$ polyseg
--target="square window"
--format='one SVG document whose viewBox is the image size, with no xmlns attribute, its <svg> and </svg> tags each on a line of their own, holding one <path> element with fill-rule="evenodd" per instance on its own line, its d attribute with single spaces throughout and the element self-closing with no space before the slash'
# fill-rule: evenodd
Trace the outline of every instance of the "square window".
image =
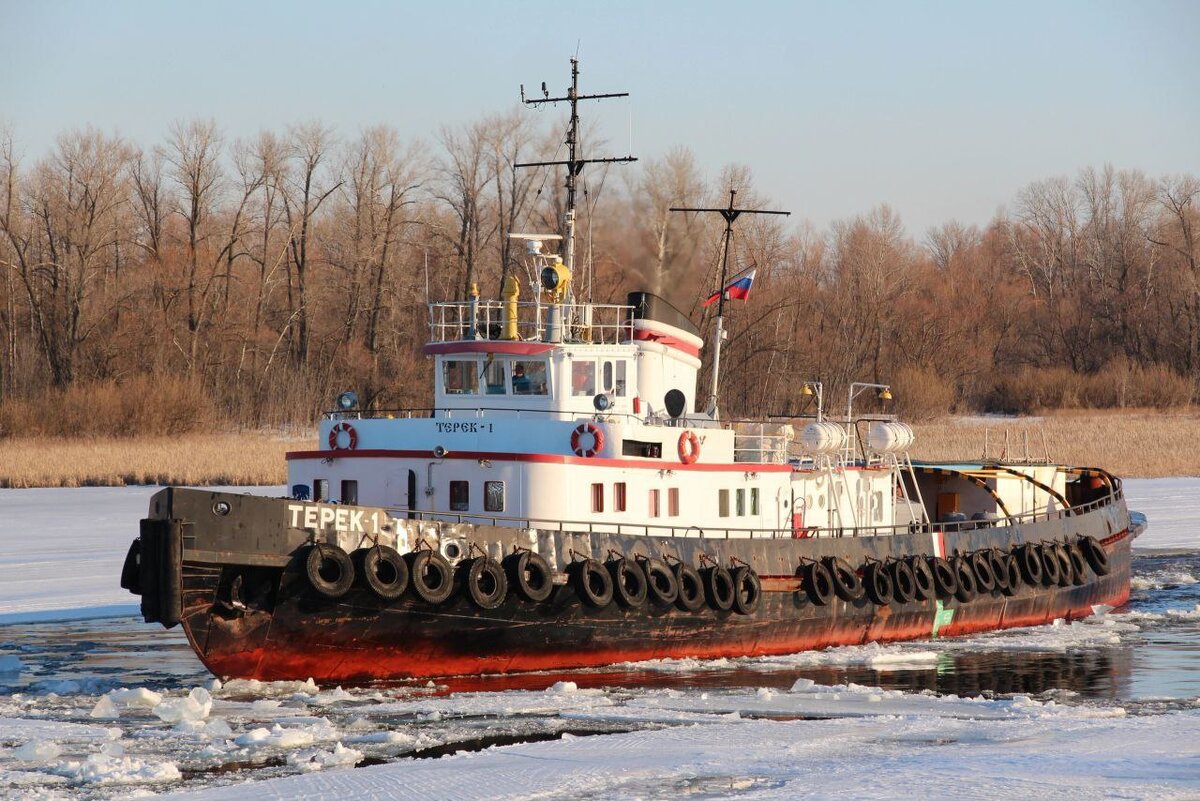
<svg viewBox="0 0 1200 801">
<path fill-rule="evenodd" d="M 649 517 L 656 518 L 660 516 L 660 491 L 657 489 L 649 489 Z"/>
<path fill-rule="evenodd" d="M 547 366 L 545 360 L 520 360 L 513 363 L 512 388 L 514 395 L 548 395 Z"/>
<path fill-rule="evenodd" d="M 572 365 L 572 395 L 590 397 L 596 395 L 596 376 L 595 361 L 574 361 Z"/>
<path fill-rule="evenodd" d="M 451 511 L 469 511 L 469 481 L 449 481 L 449 493 L 450 497 L 449 504 Z"/>
<path fill-rule="evenodd" d="M 443 391 L 447 394 L 477 394 L 478 362 L 471 360 L 448 360 L 443 363 Z"/>
<path fill-rule="evenodd" d="M 673 487 L 668 489 L 668 515 L 672 517 L 677 517 L 679 514 L 679 489 Z"/>
<path fill-rule="evenodd" d="M 343 480 L 341 483 L 341 503 L 346 504 L 358 504 L 358 484 L 357 480 Z"/>
<path fill-rule="evenodd" d="M 485 511 L 494 512 L 503 512 L 505 507 L 505 494 L 504 481 L 485 481 Z"/>
<path fill-rule="evenodd" d="M 626 511 L 626 483 L 622 482 L 614 483 L 614 494 L 613 507 L 615 512 L 622 512 Z"/>
<path fill-rule="evenodd" d="M 720 489 L 718 492 L 718 513 L 720 517 L 728 517 L 730 509 L 729 498 L 729 489 Z"/>
<path fill-rule="evenodd" d="M 329 481 L 326 479 L 315 479 L 313 483 L 313 500 L 316 502 L 326 502 L 329 498 Z"/>
<path fill-rule="evenodd" d="M 745 516 L 746 512 L 746 496 L 745 489 L 740 488 L 735 491 L 736 515 L 739 516 Z"/>
<path fill-rule="evenodd" d="M 602 513 L 604 510 L 604 485 L 601 483 L 593 483 L 591 486 L 592 502 L 592 511 L 595 513 Z"/>
<path fill-rule="evenodd" d="M 507 384 L 508 362 L 503 360 L 495 360 L 486 363 L 483 371 L 487 395 L 500 395 L 507 394 Z"/>
</svg>

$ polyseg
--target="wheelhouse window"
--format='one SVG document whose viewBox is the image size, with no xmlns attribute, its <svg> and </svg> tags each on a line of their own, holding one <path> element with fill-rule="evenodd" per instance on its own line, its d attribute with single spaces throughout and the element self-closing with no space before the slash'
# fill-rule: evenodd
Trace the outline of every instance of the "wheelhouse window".
<svg viewBox="0 0 1200 801">
<path fill-rule="evenodd" d="M 616 396 L 621 397 L 626 397 L 627 378 L 626 376 L 627 366 L 627 360 L 621 360 L 616 362 L 616 376 L 613 390 Z"/>
<path fill-rule="evenodd" d="M 577 396 L 585 396 L 590 397 L 596 394 L 596 367 L 594 361 L 574 361 L 572 365 L 572 395 Z"/>
<path fill-rule="evenodd" d="M 313 500 L 316 502 L 324 502 L 329 500 L 329 481 L 326 479 L 315 479 L 313 483 Z"/>
<path fill-rule="evenodd" d="M 601 483 L 593 483 L 591 486 L 592 512 L 601 514 L 604 510 L 604 485 Z"/>
<path fill-rule="evenodd" d="M 508 360 L 494 360 L 484 364 L 483 375 L 487 395 L 500 395 L 507 394 Z"/>
<path fill-rule="evenodd" d="M 512 391 L 514 395 L 548 395 L 547 366 L 545 360 L 519 360 L 513 362 L 512 373 Z"/>
<path fill-rule="evenodd" d="M 469 511 L 470 502 L 469 497 L 469 481 L 456 480 L 449 482 L 449 507 L 451 511 Z"/>
<path fill-rule="evenodd" d="M 358 480 L 343 480 L 341 483 L 341 503 L 346 504 L 358 504 Z"/>
<path fill-rule="evenodd" d="M 447 394 L 476 394 L 478 390 L 478 362 L 473 360 L 445 360 L 443 364 L 443 391 Z"/>
<path fill-rule="evenodd" d="M 484 481 L 485 498 L 484 499 L 485 511 L 494 512 L 503 512 L 505 508 L 505 492 L 504 481 Z"/>
<path fill-rule="evenodd" d="M 603 392 L 611 393 L 615 396 L 622 397 L 626 396 L 627 371 L 627 363 L 624 359 L 616 361 L 603 361 L 602 366 L 602 381 L 601 388 Z"/>
</svg>

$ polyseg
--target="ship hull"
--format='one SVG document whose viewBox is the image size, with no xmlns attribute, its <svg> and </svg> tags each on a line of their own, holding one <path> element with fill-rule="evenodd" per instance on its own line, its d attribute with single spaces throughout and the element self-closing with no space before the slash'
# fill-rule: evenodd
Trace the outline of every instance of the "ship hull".
<svg viewBox="0 0 1200 801">
<path fill-rule="evenodd" d="M 1097 606 L 1118 607 L 1128 599 L 1131 531 L 1128 512 L 1120 498 L 1073 515 L 949 532 L 923 531 L 882 536 L 744 539 L 649 537 L 600 532 L 541 531 L 466 524 L 450 526 L 418 521 L 393 521 L 395 545 L 466 543 L 469 549 L 500 557 L 518 547 L 533 547 L 551 563 L 560 578 L 548 600 L 534 604 L 511 592 L 498 609 L 478 609 L 458 585 L 448 601 L 431 606 L 408 593 L 396 601 L 382 601 L 359 581 L 340 599 L 325 598 L 310 585 L 303 559 L 315 534 L 295 527 L 295 505 L 288 501 L 172 488 L 157 495 L 141 537 L 141 588 L 146 619 L 181 625 L 197 655 L 215 676 L 272 680 L 305 679 L 346 682 L 578 668 L 662 658 L 712 658 L 784 654 L 833 646 L 957 636 L 1089 616 Z M 966 603 L 953 598 L 876 605 L 870 599 L 813 601 L 798 574 L 809 561 L 837 557 L 853 565 L 914 555 L 949 555 L 1030 543 L 1073 541 L 1082 535 L 1096 538 L 1107 553 L 1110 571 L 1102 576 L 1088 569 L 1080 584 L 1023 586 L 1013 594 L 985 591 Z M 615 601 L 599 610 L 583 602 L 565 574 L 572 560 L 619 555 L 678 559 L 691 564 L 750 564 L 762 580 L 759 608 L 747 615 L 705 607 L 693 612 L 652 602 L 626 608 Z M 326 541 L 350 550 L 364 540 L 361 534 L 329 531 Z M 231 511 L 216 519 L 210 510 L 223 501 Z"/>
</svg>

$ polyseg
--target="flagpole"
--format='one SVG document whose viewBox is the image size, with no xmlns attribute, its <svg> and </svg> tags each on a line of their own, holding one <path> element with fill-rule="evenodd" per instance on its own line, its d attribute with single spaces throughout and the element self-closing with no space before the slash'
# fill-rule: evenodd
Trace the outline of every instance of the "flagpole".
<svg viewBox="0 0 1200 801">
<path fill-rule="evenodd" d="M 688 212 L 711 212 L 720 213 L 726 221 L 721 268 L 721 277 L 719 288 L 718 306 L 714 337 L 711 389 L 706 412 L 713 420 L 718 419 L 718 394 L 722 343 L 725 339 L 724 316 L 725 297 L 727 285 L 727 266 L 733 222 L 743 213 L 787 215 L 791 212 L 734 208 L 736 190 L 731 187 L 728 208 L 695 208 L 671 207 L 669 211 Z"/>
</svg>

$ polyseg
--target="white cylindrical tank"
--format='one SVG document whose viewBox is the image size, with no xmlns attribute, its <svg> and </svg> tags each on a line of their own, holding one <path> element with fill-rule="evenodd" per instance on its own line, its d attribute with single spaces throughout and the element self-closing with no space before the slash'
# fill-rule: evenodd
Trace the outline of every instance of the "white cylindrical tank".
<svg viewBox="0 0 1200 801">
<path fill-rule="evenodd" d="M 871 424 L 868 434 L 866 445 L 867 449 L 875 453 L 894 453 L 906 451 L 912 446 L 915 440 L 915 434 L 909 425 L 901 422 L 878 421 Z"/>
<path fill-rule="evenodd" d="M 835 453 L 845 445 L 845 432 L 841 426 L 827 421 L 810 423 L 803 429 L 798 440 L 802 451 L 806 453 L 821 454 Z"/>
</svg>

